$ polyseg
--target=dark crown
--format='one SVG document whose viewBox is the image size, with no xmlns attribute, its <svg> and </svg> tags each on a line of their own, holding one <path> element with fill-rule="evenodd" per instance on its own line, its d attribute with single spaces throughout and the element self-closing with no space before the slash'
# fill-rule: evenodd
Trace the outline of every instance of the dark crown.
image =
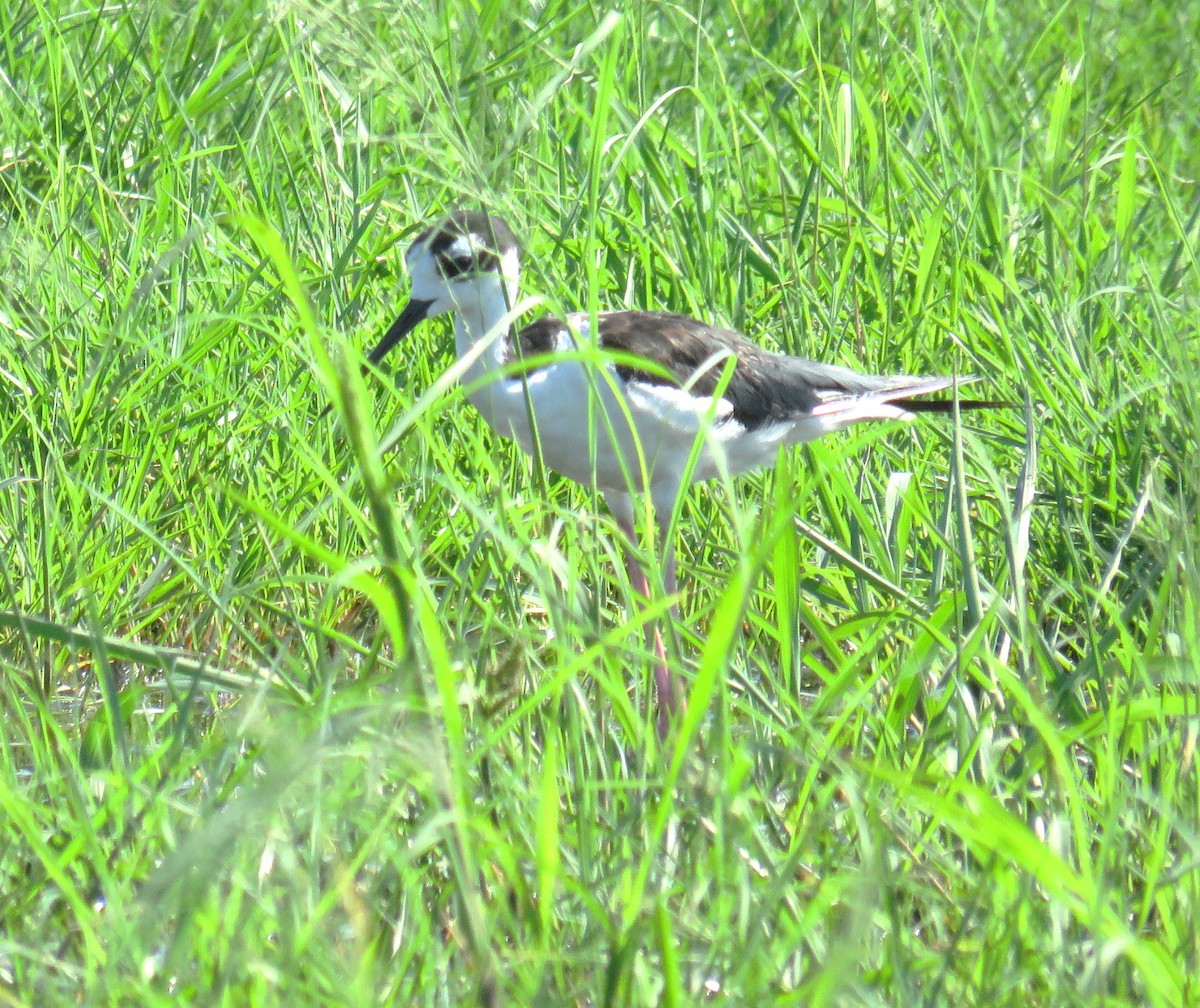
<svg viewBox="0 0 1200 1008">
<path fill-rule="evenodd" d="M 464 274 L 498 270 L 501 255 L 519 248 L 516 239 L 506 222 L 499 217 L 478 211 L 459 210 L 451 213 L 444 219 L 418 236 L 413 243 L 414 247 L 426 243 L 437 264 L 438 271 L 447 280 Z M 477 248 L 473 255 L 453 254 L 452 249 L 456 239 L 472 237 Z"/>
</svg>

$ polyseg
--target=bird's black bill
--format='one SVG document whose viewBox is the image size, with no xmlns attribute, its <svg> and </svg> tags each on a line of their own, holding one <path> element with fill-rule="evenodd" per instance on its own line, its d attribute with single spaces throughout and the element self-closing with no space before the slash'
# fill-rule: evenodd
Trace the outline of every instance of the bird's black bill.
<svg viewBox="0 0 1200 1008">
<path fill-rule="evenodd" d="M 376 364 L 425 318 L 433 301 L 410 300 L 400 315 L 390 327 L 381 341 L 366 357 L 368 365 Z M 332 410 L 332 403 L 325 406 L 319 416 L 323 418 Z M 363 374 L 367 374 L 367 366 L 363 367 Z"/>
<path fill-rule="evenodd" d="M 366 359 L 369 364 L 377 364 L 385 356 L 426 317 L 433 301 L 410 300 L 399 317 L 393 323 L 378 345 L 368 354 Z"/>
</svg>

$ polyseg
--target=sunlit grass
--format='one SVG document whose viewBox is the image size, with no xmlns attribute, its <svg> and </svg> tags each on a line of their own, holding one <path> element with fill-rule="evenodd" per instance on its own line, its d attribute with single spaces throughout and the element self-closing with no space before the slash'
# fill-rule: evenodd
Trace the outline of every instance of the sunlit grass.
<svg viewBox="0 0 1200 1008">
<path fill-rule="evenodd" d="M 1200 822 L 1196 775 L 1200 427 L 1196 12 L 1185 4 L 1123 10 L 1120 5 L 733 6 L 498 4 L 67 6 L 20 1 L 0 7 L 0 258 L 0 815 L 0 990 L 13 1004 L 307 1004 L 1188 1005 L 1197 997 Z M 667 637 L 693 698 L 676 747 L 655 741 L 648 650 L 621 569 L 619 540 L 595 493 L 545 472 L 487 430 L 445 375 L 453 356 L 443 322 L 416 332 L 380 375 L 358 376 L 359 359 L 402 305 L 402 247 L 432 217 L 457 204 L 502 212 L 525 243 L 526 291 L 555 311 L 625 307 L 677 310 L 741 329 L 766 345 L 879 372 L 978 374 L 982 393 L 1020 404 L 996 415 L 859 429 L 787 454 L 773 470 L 690 492 L 676 518 L 684 613 Z"/>
</svg>

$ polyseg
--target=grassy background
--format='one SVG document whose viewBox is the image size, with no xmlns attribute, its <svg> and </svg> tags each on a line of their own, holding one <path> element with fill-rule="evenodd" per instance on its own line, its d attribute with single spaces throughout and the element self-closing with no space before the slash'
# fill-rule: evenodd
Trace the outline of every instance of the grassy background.
<svg viewBox="0 0 1200 1008">
<path fill-rule="evenodd" d="M 572 2 L 76 4 L 15 0 L 0 7 L 0 818 L 0 1001 L 6 1004 L 453 1005 L 1188 1005 L 1200 999 L 1200 798 L 1195 765 L 1200 594 L 1200 316 L 1197 4 L 1050 3 L 626 4 L 623 13 Z M 356 379 L 353 356 L 376 339 L 403 301 L 402 246 L 432 215 L 464 203 L 501 211 L 525 237 L 528 290 L 551 306 L 677 309 L 740 328 L 769 345 L 875 371 L 979 373 L 982 392 L 1029 403 L 1002 416 L 857 430 L 786 455 L 775 471 L 689 494 L 678 517 L 684 617 L 670 634 L 673 659 L 696 693 L 677 748 L 662 752 L 651 729 L 649 663 L 620 568 L 616 531 L 592 494 L 542 471 L 489 433 L 450 383 L 446 324 L 426 325 L 387 366 L 395 384 Z M 339 383 L 349 405 L 321 419 Z"/>
</svg>

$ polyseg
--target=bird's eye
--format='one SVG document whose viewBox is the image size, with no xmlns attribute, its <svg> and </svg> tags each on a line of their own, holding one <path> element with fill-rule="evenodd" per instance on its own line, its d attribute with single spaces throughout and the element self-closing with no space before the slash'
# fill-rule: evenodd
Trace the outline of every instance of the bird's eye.
<svg viewBox="0 0 1200 1008">
<path fill-rule="evenodd" d="M 465 252 L 446 256 L 444 260 L 446 267 L 444 273 L 449 277 L 456 276 L 471 271 L 475 265 L 474 255 Z"/>
</svg>

